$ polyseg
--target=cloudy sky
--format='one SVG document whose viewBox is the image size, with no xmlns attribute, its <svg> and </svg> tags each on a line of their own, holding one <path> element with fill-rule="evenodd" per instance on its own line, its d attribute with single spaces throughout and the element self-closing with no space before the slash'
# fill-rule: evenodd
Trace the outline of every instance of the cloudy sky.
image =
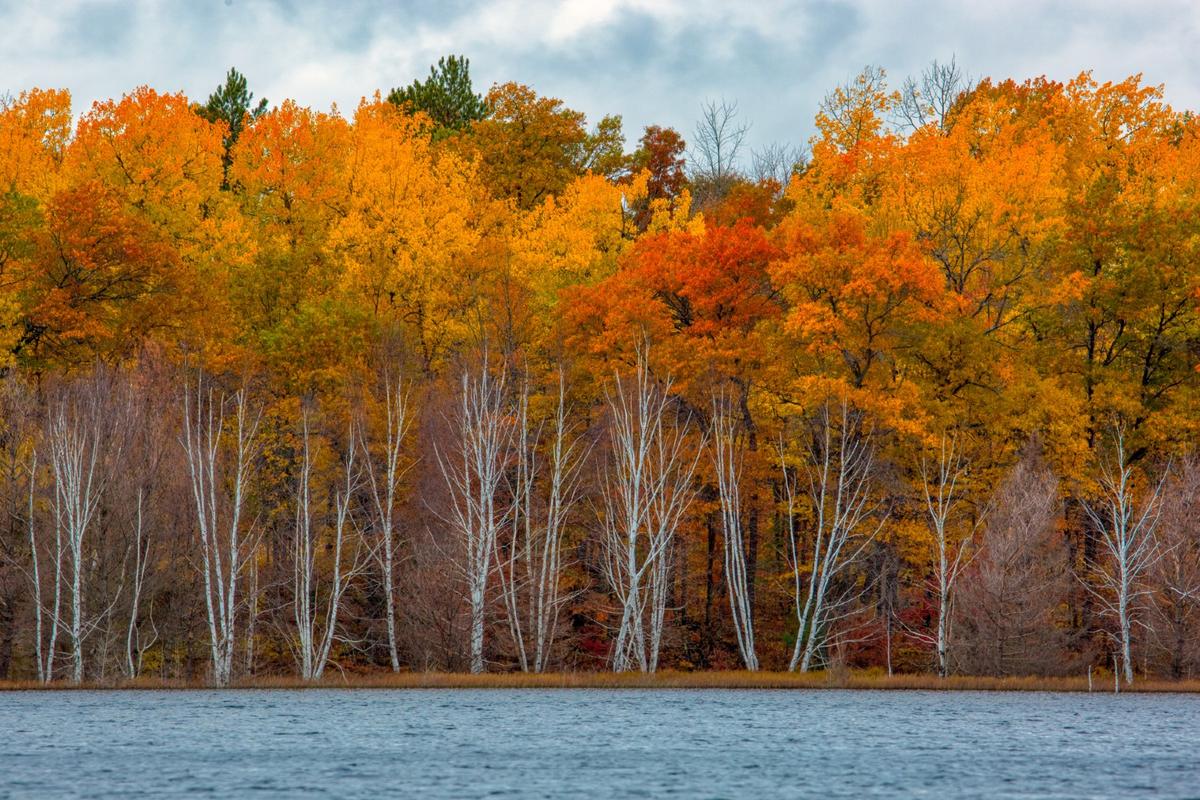
<svg viewBox="0 0 1200 800">
<path fill-rule="evenodd" d="M 77 111 L 143 83 L 203 99 L 232 64 L 247 75 L 257 95 L 350 111 L 361 96 L 421 77 L 441 53 L 466 53 L 481 90 L 497 81 L 518 80 L 587 113 L 591 121 L 606 113 L 621 113 L 630 134 L 649 123 L 668 124 L 690 133 L 702 99 L 736 99 L 744 119 L 752 123 L 750 144 L 806 141 L 818 99 L 832 86 L 846 81 L 868 63 L 883 66 L 897 83 L 932 60 L 954 57 L 974 76 L 1068 78 L 1087 68 L 1104 80 L 1142 72 L 1148 82 L 1165 84 L 1168 100 L 1178 107 L 1200 108 L 1200 3 L 1195 0 L 1046 1 L 1028 0 L 760 0 L 441 0 L 437 2 L 369 2 L 365 0 L 162 0 L 0 0 L 0 93 L 42 85 L 71 89 Z"/>
</svg>

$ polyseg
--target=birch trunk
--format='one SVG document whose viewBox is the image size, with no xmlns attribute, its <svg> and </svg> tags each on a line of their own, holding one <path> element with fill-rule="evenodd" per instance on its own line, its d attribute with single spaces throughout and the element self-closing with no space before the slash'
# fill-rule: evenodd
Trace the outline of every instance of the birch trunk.
<svg viewBox="0 0 1200 800">
<path fill-rule="evenodd" d="M 34 597 L 35 625 L 35 656 L 38 681 L 44 685 L 53 681 L 55 656 L 60 622 L 64 549 L 57 505 L 57 495 L 55 495 L 53 521 L 55 531 L 53 555 L 54 579 L 54 597 L 52 606 L 48 611 L 43 602 L 40 566 L 39 543 L 36 531 L 35 500 L 37 484 L 37 450 L 31 456 L 27 513 L 28 531 L 32 565 L 31 580 Z M 49 640 L 43 644 L 43 617 L 49 618 L 50 627 Z"/>
<path fill-rule="evenodd" d="M 450 454 L 435 450 L 441 472 L 450 496 L 450 510 L 446 520 L 462 545 L 464 552 L 463 570 L 467 581 L 471 617 L 470 628 L 470 671 L 477 674 L 484 672 L 484 632 L 487 592 L 499 530 L 505 521 L 506 512 L 499 507 L 499 493 L 512 446 L 513 432 L 505 397 L 506 374 L 502 369 L 493 377 L 486 356 L 477 372 L 464 371 L 461 380 L 460 406 L 455 424 L 458 452 Z"/>
<path fill-rule="evenodd" d="M 691 456 L 687 454 L 688 422 L 668 424 L 667 416 L 672 407 L 669 379 L 660 384 L 651 376 L 644 351 L 639 356 L 634 378 L 628 385 L 616 376 L 614 390 L 606 392 L 609 420 L 610 462 L 604 474 L 603 540 L 606 577 L 621 606 L 621 616 L 611 658 L 613 671 L 627 671 L 635 665 L 643 672 L 656 670 L 665 617 L 671 550 L 678 525 L 696 496 L 692 479 L 705 442 L 701 441 Z"/>
<path fill-rule="evenodd" d="M 87 574 L 85 549 L 107 476 L 101 461 L 104 444 L 104 416 L 95 396 L 61 401 L 51 410 L 47 434 L 56 513 L 56 527 L 65 535 L 66 553 L 69 558 L 69 587 L 70 610 L 69 631 L 72 659 L 72 683 L 82 683 L 85 668 L 83 646 L 86 635 L 94 625 L 86 619 L 84 605 Z"/>
<path fill-rule="evenodd" d="M 1165 476 L 1147 489 L 1139 505 L 1133 469 L 1129 466 L 1123 425 L 1114 427 L 1111 460 L 1098 460 L 1098 499 L 1081 504 L 1099 536 L 1102 550 L 1108 558 L 1090 565 L 1099 583 L 1099 591 L 1087 586 L 1106 614 L 1115 618 L 1121 673 L 1127 685 L 1133 681 L 1132 632 L 1135 604 L 1146 591 L 1139 586 L 1146 571 L 1157 564 L 1164 552 L 1157 539 L 1156 530 L 1160 515 Z"/>
<path fill-rule="evenodd" d="M 557 631 L 559 615 L 566 598 L 561 591 L 562 543 L 566 519 L 577 499 L 582 453 L 567 416 L 565 377 L 559 373 L 556 411 L 552 419 L 545 464 L 538 455 L 541 424 L 534 426 L 529 417 L 529 389 L 525 387 L 518 402 L 516 417 L 515 468 L 512 482 L 508 558 L 498 559 L 501 566 L 498 573 L 519 664 L 523 671 L 542 672 L 547 668 Z M 549 471 L 543 481 L 542 470 Z"/>
<path fill-rule="evenodd" d="M 939 605 L 933 642 L 936 654 L 938 675 L 945 678 L 949 673 L 950 623 L 955 589 L 970 545 L 986 514 L 976 514 L 974 521 L 963 521 L 960 508 L 963 502 L 961 482 L 966 475 L 969 466 L 963 457 L 958 440 L 943 433 L 935 464 L 922 456 L 920 471 L 927 519 L 933 545 L 933 562 L 935 566 L 934 591 Z M 953 528 L 967 526 L 965 533 L 954 534 Z"/>
<path fill-rule="evenodd" d="M 793 597 L 798 626 L 789 669 L 805 672 L 812 668 L 828 635 L 828 629 L 848 599 L 829 596 L 833 583 L 857 561 L 884 524 L 887 514 L 878 514 L 879 504 L 874 498 L 874 450 L 857 414 L 843 401 L 840 406 L 840 417 L 834 421 L 827 403 L 818 415 L 807 449 L 806 467 L 809 497 L 813 511 L 813 543 L 810 551 L 804 554 L 810 564 L 806 584 L 802 579 L 803 566 L 795 520 L 797 489 L 796 472 L 788 467 L 786 449 L 781 439 L 779 448 L 785 493 L 790 557 L 793 580 Z"/>
<path fill-rule="evenodd" d="M 322 587 L 318 572 L 317 557 L 320 545 L 318 532 L 314 530 L 311 490 L 312 478 L 311 439 L 307 411 L 302 418 L 302 458 L 297 489 L 293 543 L 293 615 L 298 637 L 297 660 L 301 676 L 305 681 L 319 681 L 329 661 L 336 638 L 340 606 L 347 585 L 361 569 L 357 550 L 348 570 L 343 572 L 347 529 L 351 524 L 351 504 L 358 487 L 358 475 L 355 458 L 357 437 L 354 430 L 350 431 L 343 467 L 341 486 L 335 491 L 332 528 L 333 556 L 327 587 Z M 324 597 L 323 610 L 318 601 Z"/>
<path fill-rule="evenodd" d="M 737 420 L 728 397 L 714 397 L 712 405 L 713 454 L 723 529 L 725 578 L 733 625 L 742 662 L 747 670 L 755 671 L 759 668 L 754 639 L 752 593 L 748 578 L 743 536 L 741 496 L 740 491 L 743 451 Z"/>
<path fill-rule="evenodd" d="M 135 557 L 131 606 L 126 635 L 125 647 L 126 665 L 126 677 L 131 680 L 137 677 L 140 670 L 142 648 L 139 636 L 139 613 L 146 570 L 149 562 L 150 540 L 143 537 L 143 493 L 140 488 L 137 494 L 135 518 L 135 534 L 134 549 Z"/>
<path fill-rule="evenodd" d="M 257 453 L 257 430 L 261 413 L 251 411 L 247 391 L 239 391 L 232 398 L 234 424 L 228 464 L 223 456 L 227 399 L 215 397 L 213 389 L 199 376 L 195 389 L 185 388 L 183 403 L 184 429 L 182 443 L 186 457 L 197 526 L 213 683 L 218 686 L 227 686 L 231 678 L 236 639 L 239 578 L 252 549 L 244 541 L 243 518 L 253 463 Z"/>
<path fill-rule="evenodd" d="M 374 547 L 373 551 L 381 580 L 385 603 L 385 624 L 390 667 L 394 673 L 400 670 L 397 640 L 395 574 L 397 549 L 399 545 L 395 514 L 400 483 L 406 471 L 403 461 L 403 444 L 411 424 L 408 392 L 400 378 L 394 384 L 384 378 L 384 409 L 385 419 L 382 457 L 378 464 L 374 460 L 364 426 L 360 427 L 360 444 L 365 464 L 365 473 L 373 511 Z"/>
</svg>

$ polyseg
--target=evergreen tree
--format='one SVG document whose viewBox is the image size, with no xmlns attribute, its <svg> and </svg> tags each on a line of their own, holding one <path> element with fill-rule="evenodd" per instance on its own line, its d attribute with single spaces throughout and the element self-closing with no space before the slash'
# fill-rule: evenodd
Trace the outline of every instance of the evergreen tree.
<svg viewBox="0 0 1200 800">
<path fill-rule="evenodd" d="M 246 78 L 235 68 L 230 68 L 225 83 L 217 88 L 209 97 L 206 103 L 202 106 L 197 105 L 195 109 L 197 114 L 211 122 L 224 122 L 227 126 L 227 133 L 224 139 L 224 151 L 222 160 L 224 172 L 223 188 L 228 188 L 228 174 L 232 159 L 232 150 L 247 122 L 257 119 L 267 111 L 268 100 L 263 98 L 253 105 L 254 94 L 249 91 Z"/>
<path fill-rule="evenodd" d="M 437 126 L 434 137 L 439 138 L 467 129 L 473 122 L 486 118 L 490 111 L 483 97 L 473 91 L 469 70 L 469 61 L 466 57 L 450 55 L 439 59 L 437 65 L 431 67 L 429 79 L 422 81 L 414 81 L 407 87 L 393 89 L 386 98 L 394 104 L 427 114 Z"/>
</svg>

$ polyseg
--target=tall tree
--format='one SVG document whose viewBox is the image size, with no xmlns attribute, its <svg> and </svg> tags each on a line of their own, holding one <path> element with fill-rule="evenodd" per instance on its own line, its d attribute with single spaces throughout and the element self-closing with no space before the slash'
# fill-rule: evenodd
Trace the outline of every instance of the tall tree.
<svg viewBox="0 0 1200 800">
<path fill-rule="evenodd" d="M 861 414 L 842 399 L 838 416 L 830 409 L 836 402 L 830 399 L 807 422 L 804 466 L 811 517 L 810 550 L 806 552 L 796 523 L 801 480 L 798 469 L 788 462 L 793 459 L 786 437 L 780 436 L 779 453 L 785 504 L 785 519 L 797 628 L 788 670 L 807 672 L 819 660 L 830 643 L 837 622 L 845 617 L 863 590 L 845 575 L 883 528 L 889 513 L 878 496 L 876 454 L 870 431 L 864 429 Z M 807 586 L 802 588 L 803 572 L 807 572 Z"/>
<path fill-rule="evenodd" d="M 248 525 L 246 509 L 252 471 L 258 455 L 258 430 L 261 413 L 251 409 L 245 390 L 237 392 L 231 402 L 223 395 L 218 397 L 213 386 L 200 377 L 193 386 L 185 387 L 183 398 L 183 434 L 180 439 L 185 453 L 200 547 L 200 560 L 209 633 L 212 679 L 216 686 L 227 686 L 232 676 L 239 606 L 238 591 L 240 580 L 253 554 L 253 520 Z M 227 412 L 231 404 L 233 408 L 231 430 L 226 432 Z"/>
<path fill-rule="evenodd" d="M 451 55 L 440 58 L 436 65 L 431 66 L 429 76 L 425 81 L 415 80 L 406 87 L 393 88 L 387 96 L 388 101 L 411 111 L 426 113 L 436 125 L 433 135 L 436 140 L 468 129 L 473 123 L 487 118 L 490 112 L 489 106 L 482 96 L 474 91 L 469 71 L 469 60 L 464 56 Z"/>
<path fill-rule="evenodd" d="M 483 177 L 496 197 L 515 199 L 518 208 L 531 209 L 549 195 L 557 195 L 575 178 L 588 171 L 610 177 L 624 173 L 625 161 L 621 153 L 623 140 L 620 117 L 606 116 L 589 134 L 584 113 L 566 107 L 561 100 L 540 96 L 529 87 L 511 82 L 494 86 L 486 98 L 492 113 L 488 118 L 475 124 L 473 140 L 479 152 Z"/>
<path fill-rule="evenodd" d="M 738 162 L 750 125 L 739 120 L 737 102 L 709 100 L 701 106 L 701 118 L 695 129 L 693 164 L 697 180 L 703 180 L 713 185 L 715 191 L 722 194 L 738 176 Z"/>
<path fill-rule="evenodd" d="M 330 244 L 355 309 L 368 313 L 375 324 L 396 328 L 421 358 L 423 368 L 428 371 L 465 337 L 464 319 L 474 310 L 477 296 L 475 252 L 480 244 L 480 195 L 473 167 L 453 151 L 429 143 L 429 124 L 377 99 L 363 102 L 356 111 L 348 142 L 347 160 L 352 166 L 340 191 L 347 191 L 346 197 L 333 200 L 343 212 L 331 232 Z"/>
<path fill-rule="evenodd" d="M 1105 460 L 1098 459 L 1097 500 L 1084 503 L 1084 510 L 1099 536 L 1105 558 L 1088 565 L 1095 573 L 1100 590 L 1096 592 L 1105 613 L 1114 619 L 1117 630 L 1113 637 L 1119 650 L 1121 674 L 1127 684 L 1133 681 L 1132 639 L 1134 622 L 1141 603 L 1148 593 L 1143 581 L 1145 574 L 1159 562 L 1163 554 L 1162 547 L 1155 534 L 1160 516 L 1165 478 L 1141 487 L 1134 471 L 1130 466 L 1124 427 L 1119 424 L 1114 429 L 1111 455 Z"/>
<path fill-rule="evenodd" d="M 209 97 L 204 105 L 195 107 L 196 113 L 211 123 L 224 123 L 226 130 L 223 142 L 224 152 L 222 161 L 225 177 L 222 188 L 229 188 L 228 181 L 229 169 L 232 163 L 232 151 L 246 125 L 266 113 L 268 106 L 268 99 L 262 97 L 255 105 L 253 93 L 249 91 L 247 80 L 237 69 L 231 67 L 227 74 L 225 83 L 217 88 Z"/>
<path fill-rule="evenodd" d="M 510 459 L 513 445 L 512 414 L 508 403 L 505 372 L 494 375 L 485 354 L 477 370 L 464 369 L 461 382 L 461 406 L 455 420 L 455 440 L 450 452 L 434 451 L 450 498 L 449 511 L 444 515 L 445 521 L 461 545 L 462 572 L 467 579 L 471 614 L 470 649 L 470 671 L 477 674 L 485 671 L 484 637 L 489 578 L 493 570 L 498 534 L 507 517 L 502 495 L 505 468 Z"/>
<path fill-rule="evenodd" d="M 649 174 L 646 197 L 637 210 L 636 218 L 639 228 L 644 230 L 652 217 L 651 204 L 657 200 L 673 201 L 687 186 L 685 150 L 686 142 L 675 129 L 652 125 L 646 127 L 640 141 L 640 148 L 630 157 L 634 169 L 646 170 Z"/>
<path fill-rule="evenodd" d="M 606 389 L 611 463 L 605 466 L 600 509 L 604 574 L 620 608 L 619 625 L 610 653 L 612 668 L 616 673 L 636 668 L 643 672 L 656 672 L 659 662 L 669 586 L 678 531 L 696 495 L 692 479 L 705 446 L 702 440 L 693 454 L 689 452 L 689 418 L 672 413 L 671 381 L 654 378 L 644 350 L 637 353 L 636 372 L 624 382 L 617 372 L 612 389 Z"/>
</svg>

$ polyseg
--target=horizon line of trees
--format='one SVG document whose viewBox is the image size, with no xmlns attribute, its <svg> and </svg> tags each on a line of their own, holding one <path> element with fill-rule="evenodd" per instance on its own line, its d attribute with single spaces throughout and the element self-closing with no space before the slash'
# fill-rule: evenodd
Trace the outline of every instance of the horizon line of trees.
<svg viewBox="0 0 1200 800">
<path fill-rule="evenodd" d="M 0 499 L 0 678 L 109 680 L 149 675 L 212 680 L 289 671 L 316 681 L 328 670 L 819 669 L 840 665 L 944 674 L 1074 674 L 1105 665 L 1122 675 L 1194 676 L 1200 668 L 1200 525 L 1191 507 L 1200 485 L 1197 400 L 1200 360 L 1200 123 L 1134 77 L 1120 83 L 972 80 L 951 60 L 891 88 L 875 67 L 823 99 L 808 146 L 774 145 L 743 158 L 747 128 L 734 102 L 705 102 L 689 145 L 677 131 L 650 125 L 631 154 L 616 115 L 589 128 L 583 114 L 514 82 L 475 92 L 466 58 L 446 57 L 423 79 L 363 101 L 352 117 L 255 99 L 236 69 L 204 105 L 144 87 L 73 119 L 66 92 L 34 89 L 0 103 Z"/>
</svg>

